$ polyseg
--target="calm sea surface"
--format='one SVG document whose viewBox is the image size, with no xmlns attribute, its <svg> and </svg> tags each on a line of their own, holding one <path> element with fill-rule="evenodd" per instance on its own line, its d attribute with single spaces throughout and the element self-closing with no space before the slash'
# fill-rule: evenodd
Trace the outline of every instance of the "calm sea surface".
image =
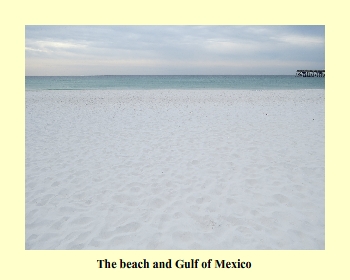
<svg viewBox="0 0 350 280">
<path fill-rule="evenodd" d="M 168 76 L 164 75 L 120 76 L 108 75 L 106 76 L 29 76 L 25 77 L 25 86 L 26 90 L 87 90 L 136 89 L 221 89 L 254 90 L 277 89 L 281 90 L 286 89 L 325 89 L 325 77 L 296 77 L 293 75 L 254 75 L 215 75 L 211 76 L 207 75 L 184 76 L 180 75 Z"/>
</svg>

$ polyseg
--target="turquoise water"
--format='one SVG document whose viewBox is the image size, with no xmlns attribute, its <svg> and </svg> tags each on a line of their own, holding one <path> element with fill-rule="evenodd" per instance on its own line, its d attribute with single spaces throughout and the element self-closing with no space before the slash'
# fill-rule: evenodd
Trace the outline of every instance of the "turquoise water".
<svg viewBox="0 0 350 280">
<path fill-rule="evenodd" d="M 219 76 L 215 75 L 211 76 L 198 75 L 198 76 L 142 76 L 112 76 L 25 76 L 25 86 L 26 90 L 81 90 L 128 89 L 234 89 L 243 90 L 288 89 L 325 89 L 325 78 L 317 77 L 296 77 L 292 75 L 247 75 Z"/>
</svg>

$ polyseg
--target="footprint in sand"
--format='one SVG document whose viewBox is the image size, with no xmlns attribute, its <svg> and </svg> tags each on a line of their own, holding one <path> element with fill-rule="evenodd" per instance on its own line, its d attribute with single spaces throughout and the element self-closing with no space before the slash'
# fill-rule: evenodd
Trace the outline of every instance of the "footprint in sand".
<svg viewBox="0 0 350 280">
<path fill-rule="evenodd" d="M 237 201 L 235 199 L 231 198 L 227 198 L 226 200 L 226 204 L 231 205 L 235 203 Z"/>
<path fill-rule="evenodd" d="M 68 217 L 64 217 L 62 218 L 58 221 L 54 222 L 50 227 L 52 229 L 57 230 L 61 230 L 65 223 L 69 218 Z"/>
<path fill-rule="evenodd" d="M 159 198 L 155 198 L 150 201 L 150 205 L 156 208 L 160 208 L 165 205 L 165 201 L 163 199 Z"/>
<path fill-rule="evenodd" d="M 51 198 L 57 196 L 53 194 L 48 194 L 46 195 L 42 196 L 44 197 L 38 198 L 36 199 L 35 202 L 37 206 L 43 206 L 47 204 Z"/>
<path fill-rule="evenodd" d="M 139 187 L 134 187 L 130 188 L 130 191 L 133 193 L 137 193 L 141 190 L 140 189 Z"/>
<path fill-rule="evenodd" d="M 58 181 L 56 181 L 50 185 L 53 187 L 60 185 L 60 182 Z"/>
<path fill-rule="evenodd" d="M 115 230 L 116 233 L 128 233 L 137 231 L 140 227 L 141 226 L 140 223 L 136 222 L 132 222 L 128 223 L 122 226 L 117 227 Z"/>
<path fill-rule="evenodd" d="M 79 217 L 71 221 L 71 224 L 76 225 L 84 225 L 90 222 L 92 222 L 93 218 L 91 217 Z"/>
<path fill-rule="evenodd" d="M 173 216 L 177 219 L 179 219 L 182 215 L 182 213 L 180 212 L 175 212 Z"/>
<path fill-rule="evenodd" d="M 275 194 L 274 196 L 273 194 L 273 198 L 279 202 L 279 203 L 283 204 L 287 204 L 289 203 L 289 199 L 285 196 L 281 194 Z"/>
</svg>

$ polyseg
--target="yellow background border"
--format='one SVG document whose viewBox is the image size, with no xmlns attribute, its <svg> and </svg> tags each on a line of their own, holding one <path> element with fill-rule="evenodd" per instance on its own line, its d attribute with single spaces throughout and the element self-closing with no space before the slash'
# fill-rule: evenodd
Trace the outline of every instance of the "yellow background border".
<svg viewBox="0 0 350 280">
<path fill-rule="evenodd" d="M 194 278 L 192 277 L 227 279 L 332 279 L 350 279 L 347 265 L 347 252 L 349 248 L 347 218 L 349 207 L 347 201 L 350 183 L 347 174 L 349 170 L 349 94 L 346 86 L 349 55 L 347 8 L 334 1 L 326 3 L 321 1 L 220 1 L 139 1 L 100 1 L 96 2 L 63 0 L 55 2 L 47 1 L 13 1 L 2 4 L 1 35 L 1 103 L 1 176 L 0 180 L 1 192 L 0 201 L 1 211 L 1 266 L 0 279 L 118 279 L 131 278 L 174 279 L 179 277 Z M 25 26 L 35 24 L 95 24 L 99 25 L 136 24 L 194 24 L 207 25 L 212 24 L 245 25 L 285 24 L 326 25 L 326 66 L 327 70 L 326 83 L 326 249 L 318 251 L 137 251 L 43 251 L 25 250 L 25 121 L 24 117 L 25 107 L 24 91 L 25 63 Z M 189 260 L 225 259 L 232 262 L 238 259 L 252 262 L 252 269 L 128 269 L 98 269 L 96 259 L 106 259 L 117 261 L 121 258 L 128 261 L 137 261 L 146 258 L 150 262 L 182 259 Z"/>
</svg>

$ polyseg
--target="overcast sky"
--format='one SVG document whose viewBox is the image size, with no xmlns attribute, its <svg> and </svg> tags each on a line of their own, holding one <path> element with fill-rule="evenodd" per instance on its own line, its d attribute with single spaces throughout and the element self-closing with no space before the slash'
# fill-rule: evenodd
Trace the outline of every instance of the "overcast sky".
<svg viewBox="0 0 350 280">
<path fill-rule="evenodd" d="M 149 75 L 232 75 L 243 74 L 250 75 L 269 74 L 294 75 L 297 69 L 325 69 L 325 26 L 26 26 L 25 41 L 26 75 Z"/>
</svg>

